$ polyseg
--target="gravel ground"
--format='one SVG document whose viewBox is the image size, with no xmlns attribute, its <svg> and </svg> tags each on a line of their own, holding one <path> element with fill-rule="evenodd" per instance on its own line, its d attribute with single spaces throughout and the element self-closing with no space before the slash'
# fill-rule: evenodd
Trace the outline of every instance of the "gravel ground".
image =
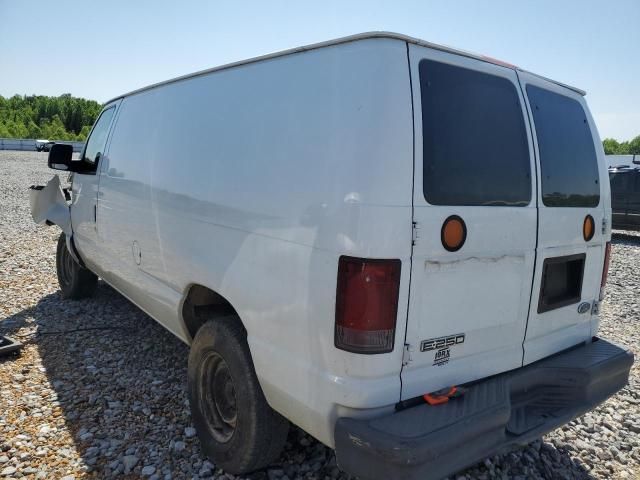
<svg viewBox="0 0 640 480">
<path fill-rule="evenodd" d="M 77 302 L 60 300 L 55 271 L 55 245 L 60 229 L 34 225 L 29 214 L 27 186 L 48 181 L 52 174 L 46 167 L 46 154 L 0 151 L 0 334 L 10 334 L 26 344 L 19 357 L 0 360 L 0 478 L 199 478 L 233 479 L 204 459 L 191 424 L 186 392 L 187 347 L 101 281 L 94 298 Z M 488 459 L 454 477 L 458 479 L 517 478 L 640 478 L 640 394 L 637 389 L 640 372 L 636 361 L 629 386 L 594 411 L 521 450 Z M 607 297 L 601 313 L 601 335 L 639 351 L 640 277 L 640 235 L 626 232 L 615 234 Z M 336 468 L 334 453 L 297 428 L 292 428 L 283 456 L 270 469 L 250 475 L 250 479 L 348 478 Z"/>
</svg>

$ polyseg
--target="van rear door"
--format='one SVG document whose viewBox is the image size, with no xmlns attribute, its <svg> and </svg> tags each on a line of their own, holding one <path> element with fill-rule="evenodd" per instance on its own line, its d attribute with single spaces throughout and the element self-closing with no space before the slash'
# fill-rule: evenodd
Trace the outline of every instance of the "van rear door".
<svg viewBox="0 0 640 480">
<path fill-rule="evenodd" d="M 608 175 L 603 151 L 595 125 L 581 94 L 525 72 L 518 73 L 526 100 L 533 131 L 539 182 L 538 196 L 539 216 L 537 255 L 529 318 L 524 345 L 524 365 L 590 339 L 597 329 L 597 303 L 599 299 L 606 243 L 610 238 L 610 195 Z"/>
<path fill-rule="evenodd" d="M 409 60 L 412 80 L 415 136 L 414 203 L 415 240 L 413 250 L 409 307 L 406 334 L 408 350 L 402 371 L 402 400 L 407 399 L 451 385 L 459 384 L 519 367 L 522 363 L 522 344 L 525 334 L 535 260 L 537 214 L 536 205 L 535 165 L 523 95 L 514 69 L 415 45 L 409 45 Z"/>
</svg>

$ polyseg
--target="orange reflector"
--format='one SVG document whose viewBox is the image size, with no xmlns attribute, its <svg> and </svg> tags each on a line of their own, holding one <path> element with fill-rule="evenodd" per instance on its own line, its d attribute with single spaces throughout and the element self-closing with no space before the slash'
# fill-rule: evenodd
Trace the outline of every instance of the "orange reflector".
<svg viewBox="0 0 640 480">
<path fill-rule="evenodd" d="M 452 215 L 447 218 L 443 224 L 441 231 L 441 241 L 444 247 L 447 251 L 454 252 L 460 249 L 463 245 L 466 239 L 466 226 L 462 218 L 456 215 Z"/>
<path fill-rule="evenodd" d="M 595 231 L 595 223 L 593 218 L 591 215 L 587 215 L 584 220 L 583 227 L 583 236 L 585 241 L 589 241 L 593 238 Z"/>
</svg>

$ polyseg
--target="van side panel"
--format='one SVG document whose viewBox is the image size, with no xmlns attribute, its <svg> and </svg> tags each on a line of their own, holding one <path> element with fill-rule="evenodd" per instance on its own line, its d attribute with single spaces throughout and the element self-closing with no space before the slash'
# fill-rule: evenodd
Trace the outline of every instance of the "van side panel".
<svg viewBox="0 0 640 480">
<path fill-rule="evenodd" d="M 130 221 L 120 239 L 119 265 L 113 266 L 112 283 L 126 270 L 132 283 L 145 282 L 145 291 L 130 286 L 122 289 L 138 305 L 155 302 L 164 313 L 170 291 L 182 297 L 193 283 L 205 285 L 225 297 L 236 309 L 244 323 L 257 374 L 270 405 L 329 446 L 333 444 L 333 424 L 339 411 L 394 405 L 398 401 L 410 274 L 413 141 L 411 98 L 406 42 L 390 39 L 368 39 L 257 62 L 172 83 L 124 98 L 105 171 L 120 182 L 134 175 L 137 191 L 124 191 L 121 201 L 137 203 L 131 211 L 141 211 L 139 226 Z M 394 350 L 386 355 L 357 355 L 334 348 L 334 317 L 337 267 L 340 254 L 374 258 L 398 258 L 403 262 Z M 180 329 L 180 302 L 172 303 L 173 315 L 153 315 L 174 333 Z M 136 267 L 131 247 L 135 239 L 140 246 L 142 262 Z M 135 167 L 136 162 L 148 163 L 148 168 Z"/>
</svg>

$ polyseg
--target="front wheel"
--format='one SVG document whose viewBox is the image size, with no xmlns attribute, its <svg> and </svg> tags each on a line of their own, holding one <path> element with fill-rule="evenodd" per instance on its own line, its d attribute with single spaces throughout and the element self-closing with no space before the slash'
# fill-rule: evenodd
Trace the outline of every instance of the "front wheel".
<svg viewBox="0 0 640 480">
<path fill-rule="evenodd" d="M 94 293 L 97 283 L 97 277 L 94 273 L 83 267 L 74 259 L 68 250 L 66 240 L 66 235 L 62 232 L 58 240 L 56 256 L 56 266 L 59 285 L 62 293 L 62 297 L 68 299 L 80 299 L 89 297 Z"/>
<path fill-rule="evenodd" d="M 288 421 L 268 405 L 257 378 L 246 339 L 246 333 L 237 315 L 208 321 L 198 331 L 191 346 L 188 365 L 188 385 L 192 416 L 204 453 L 217 465 L 232 474 L 244 474 L 266 467 L 279 456 L 285 443 L 289 425 Z"/>
</svg>

